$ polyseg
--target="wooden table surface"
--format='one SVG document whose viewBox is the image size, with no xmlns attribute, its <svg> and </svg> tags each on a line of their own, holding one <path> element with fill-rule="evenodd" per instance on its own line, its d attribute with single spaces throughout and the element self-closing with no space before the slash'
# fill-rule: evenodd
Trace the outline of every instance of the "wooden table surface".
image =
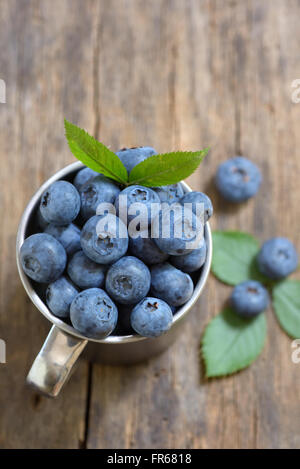
<svg viewBox="0 0 300 469">
<path fill-rule="evenodd" d="M 122 147 L 148 144 L 163 152 L 178 149 L 198 149 L 210 144 L 211 150 L 206 160 L 189 181 L 194 189 L 206 191 L 214 202 L 213 228 L 246 230 L 263 240 L 274 235 L 288 236 L 299 249 L 300 106 L 291 101 L 291 82 L 300 77 L 299 47 L 300 33 L 299 24 L 300 2 L 296 0 L 84 0 L 0 0 L 0 78 L 6 82 L 6 104 L 0 104 L 0 205 L 1 209 L 0 296 L 0 337 L 7 342 L 7 364 L 0 364 L 0 448 L 295 448 L 300 446 L 300 367 L 291 362 L 291 340 L 281 331 L 270 308 L 268 312 L 268 336 L 263 354 L 250 368 L 229 378 L 207 381 L 203 377 L 203 366 L 199 358 L 199 343 L 205 325 L 222 307 L 231 290 L 210 276 L 207 286 L 176 343 L 160 357 L 134 367 L 109 367 L 82 362 L 59 398 L 51 400 L 39 396 L 25 386 L 25 377 L 49 329 L 49 324 L 29 301 L 18 277 L 15 260 L 15 237 L 19 220 L 26 203 L 41 183 L 62 167 L 74 161 L 64 139 L 63 117 L 85 128 L 114 150 Z M 248 156 L 263 169 L 264 182 L 256 198 L 238 207 L 221 201 L 214 188 L 212 178 L 219 163 L 236 154 Z"/>
</svg>

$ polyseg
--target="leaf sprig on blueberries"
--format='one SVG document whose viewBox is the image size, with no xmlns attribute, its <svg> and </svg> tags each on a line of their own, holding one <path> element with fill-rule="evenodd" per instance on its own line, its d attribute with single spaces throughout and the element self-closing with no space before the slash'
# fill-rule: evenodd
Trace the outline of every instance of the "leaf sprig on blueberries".
<svg viewBox="0 0 300 469">
<path fill-rule="evenodd" d="M 149 187 L 158 187 L 177 183 L 191 175 L 197 168 L 208 152 L 209 148 L 193 152 L 189 151 L 178 151 L 169 153 L 152 155 L 134 167 L 129 174 L 124 165 L 118 156 L 103 144 L 90 135 L 84 130 L 69 122 L 65 118 L 65 133 L 69 147 L 74 156 L 87 166 L 92 169 L 126 186 L 133 185 L 141 185 Z"/>
<path fill-rule="evenodd" d="M 74 156 L 91 169 L 100 173 L 120 183 L 127 184 L 127 170 L 117 155 L 82 129 L 71 123 L 65 120 L 65 133 L 70 149 Z"/>
</svg>

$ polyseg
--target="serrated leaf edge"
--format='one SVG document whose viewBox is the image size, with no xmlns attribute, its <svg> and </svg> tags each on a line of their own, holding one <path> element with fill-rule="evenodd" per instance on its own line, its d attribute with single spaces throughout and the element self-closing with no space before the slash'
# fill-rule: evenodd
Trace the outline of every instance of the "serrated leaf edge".
<svg viewBox="0 0 300 469">
<path fill-rule="evenodd" d="M 132 169 L 138 168 L 141 164 L 141 168 L 146 160 L 148 162 L 152 159 L 157 159 L 157 157 L 165 157 L 163 156 L 179 153 L 185 155 L 189 154 L 193 155 L 200 154 L 197 156 L 202 156 L 201 160 L 200 160 L 198 165 L 201 163 L 207 154 L 209 150 L 209 147 L 205 148 L 205 149 L 193 152 L 189 151 L 179 151 L 153 155 L 141 162 Z M 133 180 L 130 180 L 130 176 L 133 170 L 132 170 L 129 175 L 129 184 L 127 185 L 144 185 L 141 182 L 149 177 L 146 175 L 142 178 L 137 179 Z M 155 177 L 154 179 L 154 183 L 152 179 L 151 183 L 151 187 L 159 187 L 165 185 L 160 183 L 155 183 Z M 169 172 L 167 169 L 157 173 L 161 175 Z M 181 169 L 185 166 L 184 162 L 182 165 L 177 168 L 177 169 Z M 197 168 L 197 167 L 189 174 L 191 175 Z M 183 179 L 181 179 L 176 182 L 179 182 Z M 171 183 L 175 185 L 175 182 Z"/>
<path fill-rule="evenodd" d="M 92 159 L 100 168 L 101 171 L 101 166 L 111 175 L 110 178 L 122 184 L 126 185 L 128 184 L 128 180 L 124 180 L 121 176 L 115 174 L 105 167 L 95 158 L 93 154 L 87 153 L 83 150 L 80 147 L 76 141 L 71 138 L 67 137 L 68 130 L 66 126 L 70 124 L 76 127 L 86 135 L 94 140 L 94 142 L 98 143 L 104 147 L 107 151 L 114 154 L 119 160 L 126 171 L 127 171 L 124 165 L 121 160 L 116 153 L 113 152 L 102 143 L 97 140 L 84 129 L 81 128 L 70 122 L 66 119 L 64 119 L 65 135 L 69 148 L 72 154 L 78 159 L 76 155 L 74 153 L 70 145 L 70 141 L 71 142 L 77 146 L 81 152 L 86 154 L 88 158 Z M 89 167 L 88 163 L 85 165 Z"/>
<path fill-rule="evenodd" d="M 256 242 L 258 248 L 259 246 L 259 241 L 256 237 L 251 234 L 250 233 L 237 230 L 214 230 L 212 234 L 214 237 L 214 234 L 218 234 L 227 235 L 227 234 L 232 235 L 240 235 L 243 237 L 245 237 L 250 238 Z"/>
<path fill-rule="evenodd" d="M 205 349 L 206 331 L 212 326 L 213 322 L 218 316 L 222 314 L 222 312 L 217 315 L 213 318 L 210 321 L 205 328 L 202 338 L 200 346 L 200 352 L 204 362 L 205 366 L 205 376 L 207 379 L 216 378 L 220 378 L 229 376 L 237 372 L 247 368 L 260 356 L 265 345 L 266 340 L 266 336 L 267 324 L 265 312 L 263 310 L 262 314 L 264 318 L 264 324 L 265 332 L 264 339 L 260 348 L 256 356 L 249 362 L 245 360 L 240 364 L 227 373 L 208 373 L 207 357 Z M 235 338 L 238 339 L 239 335 Z"/>
<path fill-rule="evenodd" d="M 296 279 L 285 279 L 275 285 L 272 291 L 272 308 L 274 312 L 276 319 L 278 322 L 281 328 L 290 338 L 296 339 L 300 338 L 298 336 L 294 335 L 289 331 L 288 331 L 283 323 L 280 318 L 276 308 L 276 301 L 277 301 L 275 297 L 276 295 L 276 288 L 278 288 L 284 284 L 285 283 L 289 282 L 294 283 L 298 283 L 300 286 L 300 281 Z"/>
<path fill-rule="evenodd" d="M 212 233 L 212 238 L 214 242 L 214 236 L 219 234 L 222 235 L 238 235 L 240 236 L 248 239 L 254 241 L 258 249 L 260 244 L 258 239 L 251 234 L 246 232 L 244 232 L 237 230 L 214 230 Z M 223 276 L 216 272 L 214 262 L 214 256 L 212 259 L 211 269 L 213 273 L 217 280 L 230 286 L 236 286 L 237 284 L 227 279 Z"/>
</svg>

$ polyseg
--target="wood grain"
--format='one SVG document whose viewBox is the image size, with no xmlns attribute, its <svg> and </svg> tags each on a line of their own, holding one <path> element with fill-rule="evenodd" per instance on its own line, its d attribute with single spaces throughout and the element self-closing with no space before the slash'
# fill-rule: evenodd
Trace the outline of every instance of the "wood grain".
<svg viewBox="0 0 300 469">
<path fill-rule="evenodd" d="M 199 343 L 204 326 L 222 307 L 231 291 L 212 277 L 176 343 L 160 357 L 134 367 L 111 367 L 81 363 L 60 398 L 53 402 L 37 396 L 24 386 L 25 375 L 45 336 L 49 326 L 29 302 L 17 276 L 14 251 L 15 235 L 20 215 L 28 199 L 44 180 L 73 159 L 64 141 L 62 126 L 64 116 L 86 128 L 114 150 L 124 146 L 148 144 L 164 152 L 174 148 L 197 149 L 211 144 L 211 153 L 189 181 L 193 188 L 207 192 L 212 198 L 215 210 L 212 226 L 219 229 L 239 229 L 251 232 L 261 240 L 277 234 L 287 236 L 294 241 L 300 251 L 299 226 L 299 189 L 300 161 L 298 157 L 300 106 L 291 102 L 291 81 L 300 77 L 298 20 L 300 7 L 298 0 L 251 1 L 211 0 L 108 0 L 38 0 L 0 0 L 0 76 L 7 84 L 7 104 L 0 104 L 1 212 L 5 217 L 1 225 L 0 336 L 7 341 L 7 365 L 0 365 L 0 448 L 57 448 L 298 448 L 300 443 L 299 367 L 291 362 L 291 341 L 280 329 L 270 308 L 268 312 L 268 338 L 262 357 L 248 369 L 229 378 L 207 381 L 203 378 L 203 367 L 199 357 Z M 263 170 L 264 182 L 257 198 L 237 207 L 222 201 L 214 189 L 212 179 L 219 162 L 240 152 L 254 160 Z"/>
<path fill-rule="evenodd" d="M 20 216 L 33 192 L 53 173 L 73 160 L 65 144 L 63 132 L 63 119 L 66 115 L 72 120 L 82 119 L 86 127 L 93 126 L 94 116 L 90 111 L 93 99 L 93 88 L 90 81 L 92 72 L 94 41 L 93 32 L 93 3 L 87 1 L 84 9 L 81 1 L 56 3 L 18 0 L 1 2 L 0 53 L 0 72 L 7 85 L 7 103 L 0 108 L 1 156 L 1 296 L 1 312 L 0 335 L 7 342 L 7 365 L 1 365 L 0 410 L 0 448 L 76 448 L 84 442 L 88 364 L 81 363 L 66 392 L 55 402 L 36 395 L 25 387 L 25 377 L 49 329 L 49 325 L 29 301 L 18 277 L 15 258 L 15 238 Z"/>
</svg>

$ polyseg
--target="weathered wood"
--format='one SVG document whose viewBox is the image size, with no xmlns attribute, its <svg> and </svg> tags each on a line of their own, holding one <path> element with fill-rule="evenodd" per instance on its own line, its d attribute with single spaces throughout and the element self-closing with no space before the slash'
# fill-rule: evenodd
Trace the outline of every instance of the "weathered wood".
<svg viewBox="0 0 300 469">
<path fill-rule="evenodd" d="M 111 1 L 109 11 L 103 7 L 103 15 L 109 15 L 101 26 L 100 43 L 99 92 L 107 107 L 113 105 L 114 126 L 103 114 L 100 138 L 117 146 L 148 143 L 164 151 L 172 148 L 191 149 L 212 145 L 212 151 L 190 182 L 194 189 L 205 190 L 212 196 L 215 208 L 213 226 L 220 229 L 233 228 L 251 231 L 262 240 L 276 233 L 287 235 L 298 243 L 299 191 L 296 186 L 299 176 L 299 162 L 296 156 L 297 141 L 296 124 L 299 120 L 300 108 L 290 102 L 290 82 L 296 77 L 297 41 L 299 37 L 296 20 L 300 5 L 296 2 L 217 2 L 173 0 L 169 2 L 125 2 Z M 211 278 L 203 295 L 177 343 L 161 357 L 141 366 L 126 368 L 94 367 L 88 442 L 88 447 L 154 447 L 216 448 L 299 447 L 299 408 L 296 383 L 299 371 L 290 359 L 290 341 L 280 330 L 270 312 L 268 340 L 263 355 L 251 368 L 230 378 L 206 382 L 199 362 L 198 347 L 203 328 L 209 319 L 219 311 L 231 290 Z M 211 180 L 219 162 L 241 152 L 257 162 L 263 170 L 265 182 L 257 198 L 239 207 L 224 203 L 216 193 Z M 114 63 L 118 63 L 119 74 L 115 75 Z M 112 28 L 120 31 L 119 35 L 112 35 Z M 116 134 L 115 127 L 122 129 Z"/>
<path fill-rule="evenodd" d="M 7 84 L 7 103 L 0 105 L 1 185 L 1 303 L 0 336 L 7 342 L 7 365 L 0 365 L 0 406 L 1 410 L 0 425 L 0 448 L 77 448 L 85 439 L 85 419 L 87 392 L 87 363 L 81 363 L 68 388 L 57 401 L 51 401 L 37 395 L 25 387 L 25 377 L 51 326 L 30 303 L 18 277 L 15 258 L 15 239 L 18 222 L 25 205 L 44 180 L 60 168 L 74 160 L 66 145 L 63 133 L 63 120 L 65 116 L 75 121 L 79 120 L 89 128 L 93 126 L 94 116 L 92 111 L 93 91 L 92 77 L 94 41 L 93 32 L 95 2 L 67 1 L 44 2 L 16 0 L 1 2 L 0 53 L 0 74 Z"/>
<path fill-rule="evenodd" d="M 212 149 L 207 159 L 189 181 L 193 188 L 205 191 L 213 198 L 215 210 L 213 228 L 247 230 L 262 240 L 276 234 L 289 236 L 299 247 L 299 159 L 297 155 L 300 106 L 291 102 L 291 82 L 299 76 L 299 2 L 292 0 L 259 1 L 159 0 L 148 2 L 140 0 L 52 0 L 46 1 L 2 0 L 0 11 L 0 76 L 7 84 L 7 104 L 0 104 L 1 214 L 5 214 L 1 227 L 0 290 L 0 337 L 7 341 L 7 365 L 0 365 L 0 447 L 71 448 L 86 446 L 90 448 L 211 448 L 300 447 L 300 417 L 298 397 L 299 367 L 291 362 L 290 340 L 279 328 L 270 310 L 268 314 L 268 339 L 261 358 L 247 370 L 229 378 L 206 382 L 199 356 L 199 343 L 204 326 L 222 307 L 231 290 L 212 277 L 177 342 L 160 357 L 138 366 L 125 368 L 91 365 L 89 379 L 88 364 L 82 362 L 57 402 L 38 397 L 24 386 L 25 375 L 47 332 L 48 326 L 28 300 L 16 273 L 14 248 L 16 227 L 25 204 L 35 189 L 56 170 L 73 160 L 64 141 L 61 121 L 66 117 L 91 131 L 114 150 L 123 146 L 150 144 L 162 151 L 178 148 L 194 150 L 211 144 Z M 264 172 L 264 184 L 256 198 L 238 207 L 223 202 L 214 189 L 212 178 L 219 162 L 240 152 L 257 162 Z"/>
</svg>

